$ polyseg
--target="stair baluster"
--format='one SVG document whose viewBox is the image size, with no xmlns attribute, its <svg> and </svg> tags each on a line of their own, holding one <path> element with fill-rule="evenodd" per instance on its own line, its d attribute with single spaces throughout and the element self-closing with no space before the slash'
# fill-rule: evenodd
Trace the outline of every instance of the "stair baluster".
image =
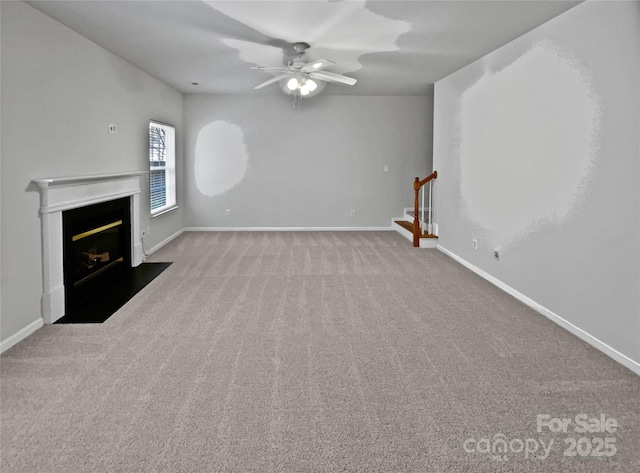
<svg viewBox="0 0 640 473">
<path fill-rule="evenodd" d="M 414 212 L 413 235 L 413 247 L 419 247 L 420 233 L 420 224 L 419 211 L 420 213 L 419 203 L 420 199 L 419 194 L 420 189 L 428 182 L 430 183 L 429 198 L 429 225 L 432 225 L 431 216 L 432 218 L 431 209 L 431 198 L 432 200 L 431 180 L 437 178 L 437 171 L 434 172 L 421 181 L 418 176 L 416 177 L 413 185 L 415 194 L 414 199 Z M 424 192 L 423 194 L 422 217 L 423 225 L 424 227 Z M 430 234 L 430 230 L 428 227 L 427 233 Z"/>
</svg>

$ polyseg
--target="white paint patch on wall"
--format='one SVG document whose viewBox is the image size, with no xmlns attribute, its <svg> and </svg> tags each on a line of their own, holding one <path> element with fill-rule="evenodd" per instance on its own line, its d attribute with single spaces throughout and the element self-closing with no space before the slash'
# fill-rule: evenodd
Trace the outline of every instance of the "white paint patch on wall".
<svg viewBox="0 0 640 473">
<path fill-rule="evenodd" d="M 202 194 L 211 197 L 225 193 L 240 183 L 248 172 L 249 166 L 249 154 L 245 143 L 243 130 L 237 125 L 224 121 L 215 121 L 203 127 L 199 132 L 196 138 L 194 171 L 196 186 Z"/>
<path fill-rule="evenodd" d="M 207 2 L 211 7 L 256 30 L 265 35 L 281 39 L 293 43 L 300 41 L 308 42 L 312 47 L 309 51 L 310 59 L 326 58 L 338 63 L 330 70 L 342 73 L 353 72 L 360 69 L 359 57 L 368 53 L 398 50 L 396 43 L 399 36 L 411 30 L 411 24 L 405 21 L 388 18 L 367 9 L 365 0 L 352 0 L 339 2 L 319 1 L 285 2 L 260 1 L 251 3 L 251 8 L 247 8 L 246 2 L 218 1 Z M 282 52 L 279 48 L 233 39 L 223 39 L 223 43 L 239 51 L 241 59 L 259 65 L 277 65 L 282 62 Z M 279 61 L 274 62 L 274 51 L 280 54 Z M 304 14 L 300 14 L 300 10 L 304 10 Z"/>
<path fill-rule="evenodd" d="M 601 109 L 592 79 L 588 71 L 578 64 L 572 54 L 547 40 L 537 44 L 511 64 L 495 74 L 487 74 L 465 92 L 460 101 L 460 190 L 469 220 L 483 228 L 497 247 L 510 246 L 548 224 L 561 224 L 578 206 L 584 195 L 598 153 Z"/>
</svg>

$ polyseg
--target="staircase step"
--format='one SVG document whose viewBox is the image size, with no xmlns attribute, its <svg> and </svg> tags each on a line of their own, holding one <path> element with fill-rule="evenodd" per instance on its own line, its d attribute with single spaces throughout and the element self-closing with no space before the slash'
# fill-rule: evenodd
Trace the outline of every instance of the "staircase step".
<svg viewBox="0 0 640 473">
<path fill-rule="evenodd" d="M 410 241 L 413 241 L 413 223 L 405 220 L 393 220 L 393 228 Z M 419 248 L 436 248 L 437 244 L 438 237 L 434 235 L 428 234 L 419 234 Z"/>
<path fill-rule="evenodd" d="M 413 222 L 411 222 L 403 220 L 395 220 L 394 222 L 407 230 L 413 234 L 413 226 L 414 226 Z M 419 238 L 432 238 L 437 239 L 438 237 L 434 235 L 425 233 L 419 235 Z"/>
</svg>

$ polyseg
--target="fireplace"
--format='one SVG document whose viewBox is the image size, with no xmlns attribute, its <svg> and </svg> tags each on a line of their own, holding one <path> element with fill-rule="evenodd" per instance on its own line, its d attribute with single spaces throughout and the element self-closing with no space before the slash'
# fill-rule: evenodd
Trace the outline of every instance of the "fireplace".
<svg viewBox="0 0 640 473">
<path fill-rule="evenodd" d="M 44 323 L 52 324 L 65 315 L 68 292 L 67 286 L 73 286 L 74 296 L 88 291 L 104 277 L 108 278 L 114 274 L 109 270 L 139 266 L 143 258 L 140 236 L 140 197 L 143 178 L 148 187 L 147 172 L 128 172 L 124 173 L 33 179 L 40 191 L 40 211 L 42 226 L 42 268 L 43 274 L 42 315 Z M 109 202 L 119 201 L 128 209 L 125 214 L 114 219 L 110 217 L 99 223 L 86 226 L 74 224 L 78 230 L 71 230 L 71 238 L 112 224 L 122 219 L 122 223 L 109 228 L 105 234 L 94 233 L 78 238 L 70 243 L 66 242 L 64 220 L 73 219 L 95 204 L 110 206 Z M 93 267 L 82 270 L 74 269 L 75 276 L 67 274 L 68 265 L 64 263 L 65 255 L 87 252 L 86 261 L 90 267 L 93 260 Z M 105 248 L 113 238 L 122 238 L 120 249 Z M 116 227 L 123 232 L 119 237 L 114 237 Z M 102 269 L 121 258 L 123 259 L 108 269 Z M 83 278 L 96 273 L 87 279 Z M 110 210 L 103 213 L 111 214 Z"/>
<path fill-rule="evenodd" d="M 100 301 L 100 296 L 116 278 L 131 267 L 130 244 L 131 237 L 130 210 L 130 198 L 127 197 L 69 210 L 63 212 L 63 259 L 66 315 L 72 314 L 77 307 L 87 305 L 87 298 Z"/>
</svg>

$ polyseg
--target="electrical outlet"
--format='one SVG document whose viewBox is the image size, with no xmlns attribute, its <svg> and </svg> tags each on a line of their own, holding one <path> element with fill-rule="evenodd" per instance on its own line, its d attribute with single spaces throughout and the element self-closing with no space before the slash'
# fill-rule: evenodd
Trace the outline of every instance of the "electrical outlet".
<svg viewBox="0 0 640 473">
<path fill-rule="evenodd" d="M 114 124 L 109 124 L 108 126 L 108 130 L 110 134 L 115 134 L 116 132 L 116 125 Z"/>
<path fill-rule="evenodd" d="M 356 212 L 353 208 L 350 213 L 350 214 L 352 217 L 356 215 Z"/>
<path fill-rule="evenodd" d="M 231 209 L 226 209 L 226 216 L 230 216 L 231 214 Z"/>
<path fill-rule="evenodd" d="M 385 164 L 383 167 L 383 172 L 387 173 L 389 170 L 389 166 Z"/>
<path fill-rule="evenodd" d="M 472 239 L 473 249 L 478 249 L 478 241 L 477 239 L 473 239 L 473 241 Z"/>
<path fill-rule="evenodd" d="M 500 250 L 498 249 L 494 249 L 494 259 L 498 261 L 500 260 Z"/>
</svg>

